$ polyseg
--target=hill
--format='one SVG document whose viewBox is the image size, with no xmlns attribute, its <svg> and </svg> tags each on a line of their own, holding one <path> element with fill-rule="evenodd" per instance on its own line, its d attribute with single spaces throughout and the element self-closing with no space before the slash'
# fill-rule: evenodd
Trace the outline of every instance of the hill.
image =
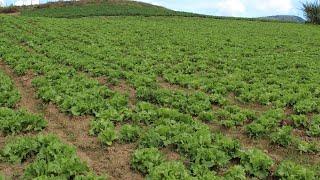
<svg viewBox="0 0 320 180">
<path fill-rule="evenodd" d="M 25 16 L 38 16 L 60 18 L 74 18 L 94 16 L 204 16 L 201 15 L 190 13 L 171 10 L 160 6 L 151 5 L 151 4 L 133 1 L 123 0 L 105 0 L 103 1 L 79 1 L 59 2 L 55 2 L 37 6 L 32 6 L 25 8 L 21 10 L 21 14 Z"/>
<path fill-rule="evenodd" d="M 96 16 L 174 16 L 193 17 L 197 17 L 219 19 L 239 20 L 256 21 L 271 21 L 288 22 L 299 23 L 305 21 L 301 18 L 296 16 L 273 16 L 257 18 L 230 17 L 222 16 L 218 16 L 198 14 L 186 12 L 176 11 L 159 6 L 151 4 L 136 1 L 120 0 L 82 0 L 78 1 L 66 1 L 50 2 L 45 4 L 28 6 L 13 6 L 4 8 L 0 8 L 0 13 L 15 13 L 19 12 L 22 16 L 37 17 L 66 18 L 76 18 Z"/>
<path fill-rule="evenodd" d="M 257 19 L 272 20 L 278 21 L 291 22 L 304 23 L 305 21 L 304 19 L 298 16 L 286 15 L 275 15 L 277 16 L 273 16 L 261 17 Z"/>
<path fill-rule="evenodd" d="M 132 2 L 107 1 L 91 3 L 81 2 L 61 2 L 39 7 L 21 7 L 25 16 L 0 15 L 0 179 L 110 179 L 114 180 L 169 179 L 293 179 L 320 179 L 320 63 L 319 58 L 320 32 L 317 26 L 294 23 L 263 22 L 252 19 L 216 17 L 211 18 L 185 17 L 165 8 Z"/>
</svg>

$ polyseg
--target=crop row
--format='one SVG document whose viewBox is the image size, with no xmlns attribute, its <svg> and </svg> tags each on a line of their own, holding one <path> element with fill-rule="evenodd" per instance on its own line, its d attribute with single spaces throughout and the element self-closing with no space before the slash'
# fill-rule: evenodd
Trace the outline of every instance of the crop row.
<svg viewBox="0 0 320 180">
<path fill-rule="evenodd" d="M 192 39 L 183 38 L 195 30 L 189 27 L 190 21 L 180 18 L 163 19 L 159 18 L 152 18 L 146 20 L 129 18 L 116 18 L 107 20 L 107 25 L 97 26 L 99 18 L 83 20 L 84 24 L 78 25 L 76 20 L 65 21 L 48 19 L 34 20 L 33 28 L 36 29 L 31 33 L 35 36 L 19 37 L 27 41 L 26 43 L 38 51 L 42 52 L 52 59 L 66 63 L 70 63 L 74 66 L 94 74 L 100 74 L 117 79 L 126 77 L 136 88 L 143 84 L 156 82 L 157 76 L 162 76 L 168 82 L 189 88 L 199 89 L 220 96 L 224 96 L 231 92 L 236 95 L 236 99 L 244 103 L 259 103 L 263 105 L 272 105 L 278 107 L 291 107 L 298 113 L 319 112 L 319 88 L 315 86 L 318 82 L 317 77 L 317 62 L 312 60 L 316 57 L 314 48 L 304 44 L 300 44 L 309 52 L 301 51 L 299 47 L 294 46 L 284 32 L 280 33 L 283 45 L 276 45 L 279 39 L 269 38 L 270 43 L 266 42 L 246 42 L 253 38 L 247 36 L 249 29 L 244 29 L 242 35 L 237 38 L 232 36 L 234 32 L 230 30 L 226 32 L 233 38 L 217 37 L 214 33 L 218 33 L 222 30 L 215 28 L 207 34 L 211 37 L 208 41 L 202 34 L 211 24 L 209 20 L 200 20 L 200 28 L 196 30 L 200 35 Z M 301 36 L 306 36 L 298 26 L 296 31 L 302 34 Z M 251 48 L 235 45 L 245 43 Z M 289 29 L 292 25 L 281 25 Z M 62 29 L 69 28 L 68 34 Z M 178 30 L 170 33 L 170 28 Z M 176 27 L 178 21 L 182 28 Z M 225 25 L 223 21 L 215 22 Z M 264 48 L 258 43 L 264 43 Z M 276 24 L 269 23 L 276 28 Z M 255 34 L 254 38 L 261 38 Z M 154 23 L 154 19 L 160 22 Z M 252 24 L 250 28 L 256 28 Z M 277 52 L 283 49 L 283 53 Z M 262 71 L 259 67 L 265 67 Z M 126 29 L 130 27 L 135 30 Z M 78 28 L 84 30 L 79 32 Z M 30 26 L 26 25 L 25 30 Z M 143 46 L 139 45 L 141 41 Z M 138 78 L 140 82 L 136 82 Z"/>
<path fill-rule="evenodd" d="M 246 112 L 242 113 L 229 113 L 222 110 L 217 112 L 215 116 L 211 115 L 211 104 L 217 103 L 217 99 L 214 95 L 210 97 L 204 93 L 199 92 L 193 93 L 185 93 L 182 91 L 173 91 L 159 88 L 161 89 L 155 91 L 151 88 L 146 88 L 140 87 L 138 90 L 137 97 L 141 99 L 168 107 L 179 109 L 181 112 L 188 113 L 195 115 L 200 115 L 200 118 L 219 119 L 222 125 L 229 127 L 243 125 L 245 121 L 250 120 L 250 115 L 252 119 L 253 114 L 252 112 L 248 114 Z M 107 105 L 103 97 L 93 97 L 97 94 L 99 87 L 96 82 L 92 83 L 98 87 L 88 88 L 88 93 L 77 91 L 84 85 L 90 83 L 88 80 L 82 77 L 80 79 L 76 78 L 71 78 L 68 76 L 68 81 L 64 78 L 54 80 L 57 82 L 62 82 L 56 88 L 63 89 L 64 84 L 72 84 L 79 89 L 71 87 L 72 91 L 65 93 L 65 91 L 57 92 L 53 92 L 54 88 L 50 84 L 54 84 L 51 78 L 38 78 L 34 84 L 43 87 L 39 89 L 39 96 L 46 101 L 51 100 L 59 105 L 62 110 L 71 112 L 76 115 L 88 113 L 91 114 L 95 113 L 104 108 L 111 105 Z M 55 62 L 56 57 L 50 57 L 47 53 L 43 53 L 51 58 L 42 63 L 38 62 L 33 64 L 36 71 L 42 72 L 44 68 L 39 66 L 38 64 L 42 65 L 46 62 L 46 71 L 53 66 L 53 67 L 57 65 L 51 63 L 61 62 L 59 61 Z M 318 136 L 319 123 L 315 119 L 310 123 L 305 120 L 307 124 L 304 126 L 308 129 L 308 134 L 312 136 Z M 251 133 L 256 133 L 253 131 L 259 131 L 266 134 L 270 133 L 266 129 L 257 127 L 257 123 L 254 123 L 248 127 L 248 134 L 252 137 Z M 138 86 L 145 85 L 145 82 L 152 82 L 154 81 L 143 80 L 143 82 L 134 83 Z M 125 98 L 118 96 L 116 96 L 118 100 L 122 99 L 123 105 L 126 106 Z M 82 94 L 77 101 L 74 100 L 74 96 L 79 93 Z M 275 122 L 272 128 L 273 129 L 280 123 L 281 119 Z M 78 69 L 77 63 L 73 62 L 71 64 Z M 105 93 L 108 93 L 106 88 L 102 88 Z M 77 84 L 71 79 L 77 79 Z M 140 79 L 133 76 L 134 80 Z M 48 57 L 44 57 L 40 60 L 46 59 Z M 105 66 L 99 65 L 102 69 Z M 25 52 L 21 52 L 21 54 L 25 54 Z M 300 117 L 304 115 L 296 115 Z M 57 72 L 52 73 L 57 75 Z M 34 56 L 32 53 L 30 56 Z M 21 61 L 17 63 L 19 65 Z M 109 96 L 105 94 L 104 96 Z"/>
<path fill-rule="evenodd" d="M 77 156 L 75 148 L 69 145 L 64 144 L 55 135 L 38 135 L 32 136 L 12 137 L 0 151 L 0 162 L 2 163 L 6 162 L 15 164 L 29 162 L 24 171 L 22 178 L 25 179 L 32 179 L 36 178 L 41 179 L 53 178 L 64 179 L 104 179 L 106 178 L 96 176 L 82 160 Z M 5 136 L 19 135 L 28 133 L 41 132 L 47 125 L 47 121 L 41 116 L 30 113 L 25 110 L 15 110 L 8 107 L 15 107 L 21 97 L 18 91 L 15 87 L 11 79 L 4 72 L 0 71 L 0 92 L 1 96 L 0 113 L 0 132 Z M 1 179 L 7 178 L 0 174 Z M 32 162 L 29 161 L 33 158 Z"/>
<path fill-rule="evenodd" d="M 106 26 L 100 24 L 101 19 L 85 19 L 81 25 L 75 20 L 65 21 L 41 18 L 37 19 L 3 17 L 2 21 L 7 25 L 2 31 L 1 42 L 1 57 L 18 73 L 22 74 L 31 69 L 40 75 L 32 81 L 40 99 L 57 104 L 62 111 L 75 115 L 91 114 L 95 116 L 89 134 L 97 136 L 102 143 L 109 146 L 118 139 L 122 142 L 138 142 L 139 148 L 133 158 L 132 166 L 151 178 L 164 177 L 173 178 L 176 174 L 187 179 L 192 177 L 212 179 L 229 167 L 233 161 L 240 160 L 237 166 L 229 169 L 223 176 L 232 178 L 236 175 L 263 178 L 270 176 L 275 162 L 263 152 L 259 150 L 242 148 L 238 141 L 210 131 L 209 126 L 196 120 L 216 122 L 226 127 L 244 126 L 246 133 L 252 137 L 268 136 L 272 142 L 284 146 L 294 145 L 299 151 L 317 153 L 318 147 L 311 142 L 299 140 L 292 136 L 292 128 L 283 125 L 283 120 L 287 118 L 281 110 L 271 110 L 260 115 L 253 111 L 241 109 L 237 107 L 226 106 L 225 99 L 229 92 L 233 92 L 238 100 L 244 102 L 256 102 L 281 108 L 287 106 L 294 108 L 296 115 L 290 116 L 291 125 L 296 129 L 302 128 L 310 136 L 319 136 L 319 123 L 317 115 L 310 120 L 303 113 L 318 111 L 317 80 L 313 75 L 316 70 L 315 62 L 308 64 L 297 64 L 286 72 L 283 68 L 288 64 L 280 60 L 287 59 L 290 51 L 297 51 L 296 47 L 285 48 L 288 54 L 275 54 L 273 58 L 260 60 L 265 52 L 275 50 L 266 44 L 267 48 L 254 53 L 234 45 L 242 39 L 222 39 L 223 44 L 208 44 L 202 36 L 192 39 L 185 39 L 183 35 L 188 35 L 190 22 L 183 19 L 166 19 L 165 25 L 161 18 L 157 18 L 160 22 L 148 21 L 148 19 L 133 18 L 109 19 Z M 138 103 L 134 109 L 128 108 L 128 98 L 110 90 L 93 79 L 82 73 L 81 71 L 97 76 L 105 76 L 115 83 L 124 77 L 137 91 L 137 99 L 148 103 Z M 283 162 L 272 176 L 288 179 L 292 176 L 315 177 L 317 172 L 290 162 Z M 161 158 L 157 149 L 169 148 L 187 159 L 187 163 L 172 162 Z M 179 85 L 187 90 L 170 90 L 160 87 L 157 83 L 159 75 L 170 83 Z M 198 31 L 201 35 L 205 25 L 211 26 L 210 22 L 203 21 Z M 177 21 L 181 21 L 180 25 L 188 30 L 183 31 L 176 27 Z M 206 46 L 220 49 L 219 53 L 212 52 Z M 213 111 L 212 104 L 219 104 L 221 109 Z M 154 166 L 142 167 L 152 161 L 156 161 Z M 119 124 L 123 125 L 118 133 L 115 126 Z M 237 52 L 233 58 L 229 56 L 233 50 Z M 178 32 L 170 32 L 168 27 L 172 27 Z M 172 37 L 178 38 L 167 41 L 165 37 Z M 297 83 L 301 83 L 304 88 L 297 88 Z M 254 50 L 259 44 L 250 44 Z M 158 34 L 152 30 L 162 28 Z M 214 39 L 219 39 L 214 34 L 209 34 Z M 194 49 L 190 49 L 192 44 L 198 44 Z M 293 59 L 301 56 L 299 51 Z M 70 29 L 67 35 L 64 28 Z M 267 66 L 266 70 L 258 69 Z M 142 40 L 143 46 L 138 45 Z M 282 62 L 276 65 L 277 60 Z M 156 160 L 152 159 L 155 153 Z M 299 78 L 292 79 L 294 75 Z M 150 149 L 152 155 L 148 155 Z M 309 54 L 311 60 L 313 55 Z M 310 67 L 310 71 L 305 71 Z"/>
</svg>

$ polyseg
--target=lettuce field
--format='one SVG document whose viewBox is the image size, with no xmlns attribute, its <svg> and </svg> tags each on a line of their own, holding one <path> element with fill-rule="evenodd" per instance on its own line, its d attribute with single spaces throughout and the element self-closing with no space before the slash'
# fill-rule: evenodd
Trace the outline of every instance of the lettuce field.
<svg viewBox="0 0 320 180">
<path fill-rule="evenodd" d="M 71 18 L 51 18 L 56 16 L 53 10 L 43 17 L 36 17 L 37 13 L 26 16 L 0 15 L 0 132 L 0 170 L 3 178 L 24 179 L 142 179 L 158 180 L 187 179 L 207 180 L 220 179 L 288 179 L 315 180 L 320 178 L 320 27 L 302 24 L 174 16 L 109 16 L 77 18 L 79 14 L 70 14 Z"/>
</svg>

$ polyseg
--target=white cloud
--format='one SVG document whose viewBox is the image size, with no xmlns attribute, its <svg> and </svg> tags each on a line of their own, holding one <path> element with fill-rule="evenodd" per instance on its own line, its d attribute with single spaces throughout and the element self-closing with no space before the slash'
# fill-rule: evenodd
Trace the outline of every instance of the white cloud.
<svg viewBox="0 0 320 180">
<path fill-rule="evenodd" d="M 4 0 L 0 0 L 0 7 L 1 7 L 5 5 Z"/>
<path fill-rule="evenodd" d="M 217 2 L 215 6 L 215 9 L 217 9 L 217 13 L 220 15 L 226 15 L 237 16 L 245 12 L 246 11 L 246 7 L 243 1 L 239 0 L 226 0 L 218 2 Z"/>
<path fill-rule="evenodd" d="M 16 7 L 17 6 L 30 5 L 34 5 L 39 4 L 39 0 L 19 0 L 15 2 Z"/>
<path fill-rule="evenodd" d="M 265 11 L 271 11 L 271 10 L 279 12 L 283 12 L 285 13 L 290 11 L 294 9 L 294 6 L 292 0 L 269 0 L 265 1 L 254 1 L 255 8 L 258 10 Z"/>
</svg>

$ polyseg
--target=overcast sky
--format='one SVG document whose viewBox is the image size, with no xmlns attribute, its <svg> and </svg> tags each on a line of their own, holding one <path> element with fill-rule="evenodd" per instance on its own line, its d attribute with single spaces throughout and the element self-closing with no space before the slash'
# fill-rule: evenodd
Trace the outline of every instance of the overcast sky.
<svg viewBox="0 0 320 180">
<path fill-rule="evenodd" d="M 302 16 L 302 12 L 300 10 L 302 2 L 307 0 L 136 0 L 140 1 L 154 4 L 163 6 L 175 10 L 191 12 L 211 15 L 224 16 L 252 17 L 257 17 L 275 15 L 295 15 Z M 25 5 L 34 4 L 46 2 L 48 0 L 0 0 L 0 3 L 8 5 L 12 4 L 19 5 Z"/>
</svg>

